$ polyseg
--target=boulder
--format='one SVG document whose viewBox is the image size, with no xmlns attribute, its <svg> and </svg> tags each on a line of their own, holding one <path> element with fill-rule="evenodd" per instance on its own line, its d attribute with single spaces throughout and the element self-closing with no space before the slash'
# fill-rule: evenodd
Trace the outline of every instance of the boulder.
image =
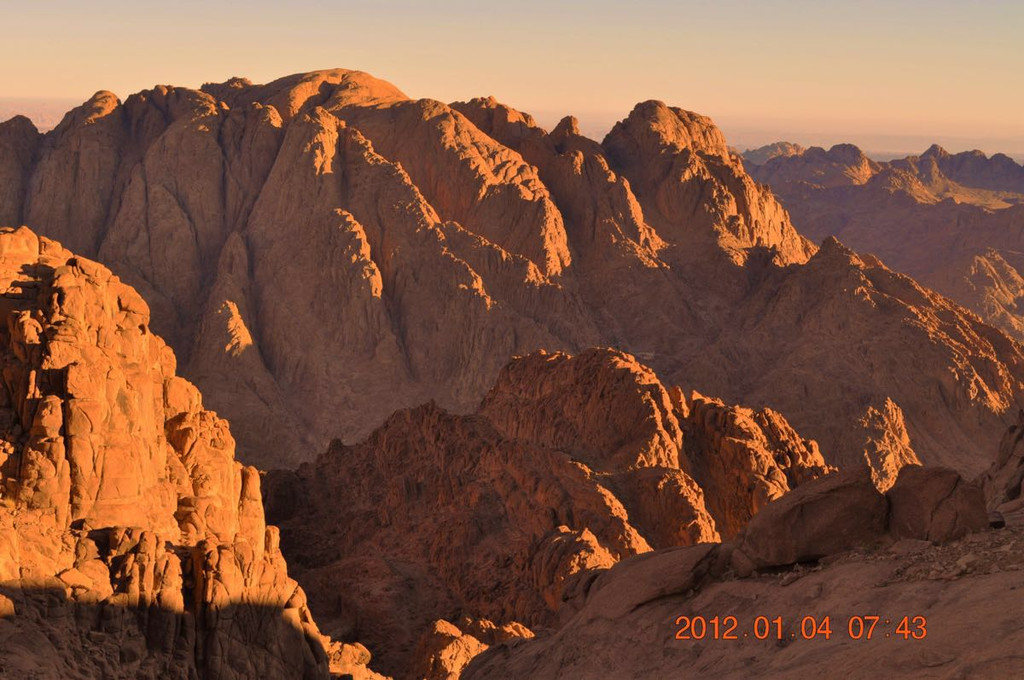
<svg viewBox="0 0 1024 680">
<path fill-rule="evenodd" d="M 948 468 L 911 465 L 903 468 L 900 472 L 896 482 L 886 494 L 890 509 L 889 529 L 895 538 L 911 538 L 943 543 L 990 527 L 981 485 L 965 481 L 956 471 Z"/>
<path fill-rule="evenodd" d="M 868 466 L 858 466 L 811 481 L 767 506 L 755 516 L 737 538 L 737 546 L 732 558 L 734 568 L 740 573 L 812 561 L 877 541 L 885 535 L 888 510 L 885 497 L 875 489 Z"/>
</svg>

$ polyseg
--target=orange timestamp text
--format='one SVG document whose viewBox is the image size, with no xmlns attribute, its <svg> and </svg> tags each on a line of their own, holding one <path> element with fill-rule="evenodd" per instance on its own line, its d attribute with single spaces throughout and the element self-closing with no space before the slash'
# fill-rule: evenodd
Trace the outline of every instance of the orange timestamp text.
<svg viewBox="0 0 1024 680">
<path fill-rule="evenodd" d="M 786 620 L 782 617 L 757 616 L 745 626 L 736 616 L 678 616 L 675 620 L 676 631 L 675 640 L 793 640 L 797 639 L 812 640 L 818 639 L 831 640 L 834 635 L 854 640 L 892 639 L 921 640 L 927 636 L 927 618 L 920 615 L 893 617 L 872 614 L 850 616 L 833 621 L 833 617 L 808 615 L 794 619 Z"/>
</svg>

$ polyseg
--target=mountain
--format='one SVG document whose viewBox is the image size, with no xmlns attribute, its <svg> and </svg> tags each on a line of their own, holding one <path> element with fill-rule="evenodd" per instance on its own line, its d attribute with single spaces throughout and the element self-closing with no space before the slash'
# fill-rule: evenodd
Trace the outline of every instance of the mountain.
<svg viewBox="0 0 1024 680">
<path fill-rule="evenodd" d="M 774 195 L 751 178 L 709 118 L 653 101 L 642 102 L 599 143 L 581 136 L 572 117 L 546 132 L 528 116 L 487 98 L 451 104 L 408 98 L 393 86 L 359 71 L 332 70 L 291 76 L 260 86 L 238 78 L 197 90 L 160 86 L 121 100 L 101 91 L 42 137 L 22 119 L 0 125 L 4 184 L 0 214 L 13 225 L 22 222 L 105 264 L 140 292 L 153 311 L 153 326 L 180 355 L 183 374 L 200 386 L 208 403 L 233 423 L 242 460 L 265 467 L 285 467 L 315 457 L 335 436 L 351 444 L 367 436 L 394 411 L 432 401 L 453 413 L 471 413 L 511 357 L 543 349 L 577 354 L 592 346 L 612 346 L 641 358 L 665 383 L 784 414 L 797 430 L 820 443 L 831 465 L 863 461 L 879 435 L 867 416 L 891 404 L 902 413 L 908 445 L 922 462 L 950 464 L 973 474 L 981 472 L 1019 398 L 1024 367 L 1019 347 L 959 307 L 834 241 L 819 250 L 797 232 Z"/>
<path fill-rule="evenodd" d="M 784 141 L 742 153 L 752 174 L 759 180 L 773 186 L 791 183 L 805 183 L 822 188 L 857 185 L 863 185 L 878 176 L 877 183 L 895 190 L 902 189 L 916 196 L 921 202 L 934 203 L 948 198 L 958 202 L 996 209 L 1024 203 L 1024 167 L 1005 154 L 995 154 L 990 157 L 978 150 L 951 154 L 938 145 L 933 145 L 922 154 L 884 162 L 870 160 L 858 147 L 851 144 L 838 144 L 827 150 L 820 147 L 804 148 Z"/>
<path fill-rule="evenodd" d="M 792 149 L 790 153 L 780 153 L 768 156 L 764 162 L 758 163 L 755 159 L 765 156 L 765 148 L 744 154 L 744 158 L 754 168 L 750 171 L 758 180 L 769 184 L 806 183 L 825 188 L 862 185 L 879 173 L 882 167 L 867 157 L 858 147 L 848 144 L 838 144 L 826 151 L 819 147 Z"/>
<path fill-rule="evenodd" d="M 979 151 L 950 154 L 935 144 L 923 154 L 878 164 L 850 145 L 839 145 L 827 151 L 814 147 L 803 152 L 758 163 L 754 156 L 747 157 L 749 170 L 759 181 L 766 182 L 782 199 L 802 232 L 816 239 L 834 235 L 857 250 L 873 252 L 890 265 L 955 300 L 1018 340 L 1024 339 L 1024 289 L 1021 230 L 1024 225 L 1024 168 L 1002 153 L 987 157 Z"/>
<path fill-rule="evenodd" d="M 785 157 L 802 154 L 807 148 L 791 142 L 780 141 L 766 145 L 753 149 L 748 149 L 742 152 L 738 152 L 746 162 L 761 165 L 774 158 L 779 157 Z"/>
<path fill-rule="evenodd" d="M 0 303 L 6 321 L 0 333 L 2 368 L 0 405 L 0 667 L 6 677 L 229 678 L 261 676 L 307 678 L 328 677 L 329 666 L 365 678 L 376 677 L 363 666 L 341 662 L 347 648 L 320 635 L 303 591 L 288 575 L 277 528 L 265 523 L 258 471 L 234 460 L 234 442 L 227 423 L 203 407 L 199 391 L 175 373 L 175 354 L 149 328 L 149 310 L 140 296 L 103 266 L 73 254 L 55 242 L 23 228 L 0 230 Z"/>
<path fill-rule="evenodd" d="M 366 440 L 352 447 L 336 442 L 325 454 L 293 471 L 270 472 L 265 488 L 268 516 L 282 527 L 282 547 L 309 594 L 319 621 L 333 638 L 362 641 L 374 652 L 374 667 L 400 678 L 417 677 L 413 669 L 429 655 L 416 643 L 439 620 L 468 617 L 474 627 L 511 626 L 518 636 L 550 628 L 566 615 L 565 604 L 599 572 L 620 560 L 658 548 L 714 542 L 735 536 L 762 507 L 802 484 L 830 472 L 814 442 L 803 439 L 779 413 L 725 405 L 721 401 L 663 386 L 651 370 L 621 352 L 598 348 L 575 356 L 539 353 L 516 359 L 506 366 L 474 414 L 455 416 L 432 404 L 396 413 Z"/>
</svg>

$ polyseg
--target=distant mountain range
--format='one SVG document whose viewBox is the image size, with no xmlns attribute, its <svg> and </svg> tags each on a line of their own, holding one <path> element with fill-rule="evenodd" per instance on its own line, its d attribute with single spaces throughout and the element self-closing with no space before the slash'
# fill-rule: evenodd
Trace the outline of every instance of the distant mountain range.
<svg viewBox="0 0 1024 680">
<path fill-rule="evenodd" d="M 922 154 L 886 162 L 875 162 L 853 145 L 837 145 L 828 150 L 778 143 L 744 153 L 747 168 L 756 179 L 769 185 L 787 207 L 800 231 L 816 239 L 834 235 L 857 250 L 874 253 L 888 264 L 957 301 L 1020 340 L 1024 340 L 1024 167 L 1002 153 L 989 157 L 979 151 L 951 154 L 935 144 Z"/>
</svg>

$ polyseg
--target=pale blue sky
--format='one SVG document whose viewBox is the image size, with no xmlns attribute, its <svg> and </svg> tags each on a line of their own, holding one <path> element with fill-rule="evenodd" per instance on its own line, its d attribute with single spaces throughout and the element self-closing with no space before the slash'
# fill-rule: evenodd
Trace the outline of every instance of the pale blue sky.
<svg viewBox="0 0 1024 680">
<path fill-rule="evenodd" d="M 0 65 L 0 97 L 86 98 L 100 88 L 123 96 L 158 83 L 193 86 L 239 74 L 260 82 L 295 72 L 338 66 L 368 71 L 395 84 L 411 95 L 448 101 L 490 94 L 549 123 L 570 112 L 595 132 L 624 115 L 638 100 L 656 98 L 713 116 L 737 145 L 786 135 L 796 141 L 867 140 L 917 151 L 918 140 L 934 139 L 1024 153 L 1024 2 L 866 1 L 857 2 L 639 1 L 498 2 L 387 0 L 260 2 L 129 2 L 122 0 L 19 2 L 0 0 L 5 37 Z"/>
</svg>

